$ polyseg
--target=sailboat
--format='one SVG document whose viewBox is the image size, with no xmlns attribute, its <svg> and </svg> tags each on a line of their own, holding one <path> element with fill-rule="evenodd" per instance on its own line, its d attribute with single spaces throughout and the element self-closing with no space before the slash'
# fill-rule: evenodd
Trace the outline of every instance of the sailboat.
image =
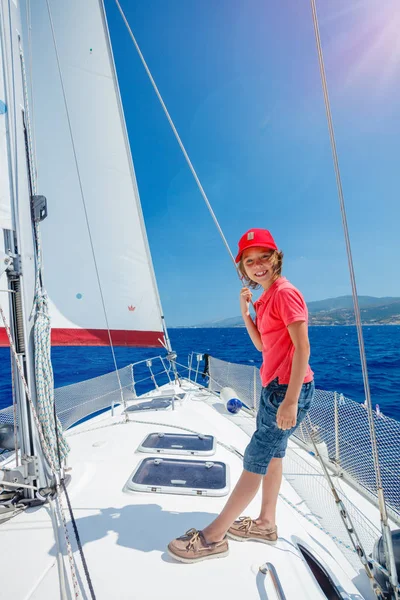
<svg viewBox="0 0 400 600">
<path fill-rule="evenodd" d="M 389 452 L 384 439 L 400 440 L 400 424 L 390 419 L 380 420 L 362 406 L 336 393 L 319 391 L 309 419 L 290 442 L 278 508 L 280 535 L 277 545 L 231 543 L 228 558 L 191 565 L 178 564 L 165 552 L 168 541 L 194 526 L 203 527 L 218 513 L 241 470 L 243 452 L 253 431 L 260 388 L 258 372 L 255 367 L 233 364 L 194 352 L 186 365 L 171 348 L 160 302 L 126 130 L 103 0 L 46 1 L 29 4 L 29 26 L 25 34 L 18 0 L 0 0 L 0 156 L 3 174 L 0 180 L 0 223 L 2 230 L 0 304 L 4 327 L 0 332 L 0 341 L 11 346 L 15 406 L 0 412 L 0 445 L 6 451 L 0 464 L 0 534 L 2 553 L 1 597 L 25 600 L 65 598 L 132 599 L 220 597 L 291 600 L 398 598 L 395 534 L 384 535 L 400 526 L 398 448 Z M 53 345 L 110 345 L 116 370 L 97 378 L 54 390 L 53 399 L 49 320 Z M 119 369 L 113 348 L 119 345 L 160 346 L 160 355 Z M 374 424 L 381 454 L 382 487 L 375 487 Z M 372 442 L 357 447 L 345 424 L 350 421 L 358 423 L 360 440 L 368 439 L 372 419 Z M 233 393 L 239 396 L 243 407 L 237 414 L 228 412 L 222 400 Z M 206 357 L 207 386 L 199 375 Z M 151 385 L 140 395 L 142 379 Z"/>
</svg>

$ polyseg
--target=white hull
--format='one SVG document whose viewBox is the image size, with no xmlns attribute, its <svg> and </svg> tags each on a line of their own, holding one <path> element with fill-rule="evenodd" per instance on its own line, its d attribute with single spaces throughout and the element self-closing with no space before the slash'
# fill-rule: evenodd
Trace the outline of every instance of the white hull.
<svg viewBox="0 0 400 600">
<path fill-rule="evenodd" d="M 201 529 L 215 517 L 226 501 L 226 497 L 203 497 L 124 491 L 124 486 L 138 463 L 145 455 L 135 451 L 147 434 L 158 431 L 173 431 L 181 427 L 216 436 L 217 440 L 234 447 L 243 453 L 249 438 L 243 427 L 250 433 L 254 426 L 254 418 L 242 412 L 229 418 L 218 397 L 185 381 L 183 385 L 191 391 L 182 403 L 178 402 L 174 410 L 149 411 L 132 414 L 131 418 L 141 422 L 123 423 L 122 407 L 118 407 L 114 418 L 107 412 L 66 432 L 71 448 L 69 460 L 72 478 L 68 490 L 97 600 L 121 599 L 187 598 L 198 599 L 224 597 L 242 599 L 279 598 L 271 577 L 260 572 L 258 568 L 268 562 L 274 566 L 286 599 L 321 599 L 325 597 L 297 547 L 298 542 L 310 550 L 343 593 L 343 598 L 375 598 L 360 564 L 356 569 L 348 562 L 341 548 L 311 520 L 317 520 L 290 484 L 293 474 L 286 472 L 277 511 L 279 538 L 276 546 L 250 542 L 242 543 L 231 540 L 229 557 L 188 565 L 175 562 L 166 552 L 168 541 L 193 527 Z M 48 507 L 28 510 L 2 525 L 0 531 L 2 553 L 2 595 L 18 600 L 53 600 L 60 596 L 54 538 Z M 223 461 L 229 466 L 232 489 L 241 472 L 242 462 L 237 455 L 218 445 L 213 460 Z M 345 493 L 371 522 L 378 524 L 378 511 L 357 492 L 346 486 Z M 292 441 L 289 453 L 315 466 L 317 461 Z M 80 577 L 85 579 L 70 522 L 68 526 Z M 255 517 L 260 503 L 259 494 L 246 512 Z M 65 568 L 70 580 L 70 572 L 63 537 L 60 531 Z"/>
<path fill-rule="evenodd" d="M 157 345 L 164 327 L 120 101 L 102 0 L 53 2 L 54 42 L 45 0 L 32 4 L 32 49 L 36 139 L 32 142 L 26 79 L 23 50 L 18 2 L 0 2 L 1 59 L 6 67 L 0 75 L 0 93 L 7 97 L 7 117 L 0 124 L 0 155 L 8 165 L 6 181 L 14 195 L 14 224 L 3 179 L 0 183 L 0 224 L 7 232 L 6 251 L 15 230 L 23 265 L 21 280 L 24 327 L 20 329 L 29 387 L 35 397 L 31 312 L 35 291 L 34 242 L 29 202 L 30 191 L 47 194 L 52 210 L 42 229 L 46 268 L 46 286 L 53 303 L 53 332 L 63 344 L 102 344 Z M 230 418 L 218 396 L 186 380 L 186 398 L 173 409 L 131 414 L 127 423 L 120 406 L 68 430 L 79 419 L 122 399 L 135 405 L 128 366 L 115 375 L 98 378 L 93 388 L 65 389 L 57 394 L 57 409 L 71 447 L 68 459 L 72 478 L 68 489 L 96 600 L 172 598 L 176 600 L 204 598 L 306 600 L 326 598 L 299 549 L 300 545 L 312 554 L 343 599 L 374 598 L 362 566 L 352 551 L 346 535 L 316 459 L 291 440 L 277 512 L 279 539 L 276 546 L 231 541 L 228 557 L 189 565 L 175 562 L 166 551 L 168 542 L 193 527 L 201 529 L 221 511 L 227 497 L 219 497 L 127 491 L 125 486 L 143 455 L 136 451 L 147 433 L 187 430 L 214 435 L 219 442 L 213 460 L 224 462 L 229 468 L 231 490 L 242 472 L 242 454 L 254 428 L 254 413 L 242 413 Z M 69 515 L 65 510 L 78 576 L 75 590 L 62 526 L 53 528 L 49 504 L 27 509 L 0 525 L 0 541 L 2 550 L 0 596 L 17 600 L 53 600 L 60 597 L 60 579 L 65 573 L 66 585 L 62 598 L 91 598 Z M 374 504 L 348 484 L 336 482 L 368 553 L 379 534 L 379 514 Z M 19 401 L 19 435 L 26 454 L 41 456 L 40 441 L 29 431 L 30 420 L 19 378 L 15 378 Z M 252 407 L 256 408 L 259 381 L 256 369 L 251 369 L 251 378 L 244 377 Z M 344 437 L 341 458 L 353 468 L 354 440 Z M 396 495 L 398 487 L 396 456 L 384 466 Z M 364 447 L 360 453 L 365 483 L 373 470 Z M 247 510 L 251 516 L 257 516 L 260 500 L 259 494 Z M 339 433 L 339 410 L 335 404 L 334 412 L 338 425 L 328 427 L 333 437 Z M 2 411 L 0 423 L 12 424 L 12 409 Z M 39 183 L 37 191 L 33 154 L 37 155 Z M 30 148 L 30 176 L 28 181 L 26 145 Z M 0 329 L 0 343 L 7 343 L 4 330 Z M 40 481 L 45 481 L 45 464 L 39 472 Z M 14 467 L 12 456 L 1 465 Z M 341 409 L 342 422 L 351 413 Z M 360 424 L 367 419 L 362 407 Z M 23 481 L 38 480 L 36 473 Z M 232 365 L 233 375 L 239 371 L 238 365 Z"/>
</svg>

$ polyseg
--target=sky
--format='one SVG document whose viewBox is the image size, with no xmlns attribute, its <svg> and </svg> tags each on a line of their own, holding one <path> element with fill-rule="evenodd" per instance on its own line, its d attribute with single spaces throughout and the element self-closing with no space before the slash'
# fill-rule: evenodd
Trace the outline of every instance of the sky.
<svg viewBox="0 0 400 600">
<path fill-rule="evenodd" d="M 240 235 L 253 227 L 269 228 L 284 256 L 283 274 L 311 301 L 352 294 L 320 77 L 310 4 L 309 0 L 119 0 L 234 255 Z M 378 12 L 375 0 L 316 1 L 358 290 L 359 295 L 400 296 L 400 167 L 400 1 L 380 0 Z M 167 325 L 172 326 L 199 324 L 239 314 L 240 281 L 175 139 L 113 0 L 104 0 L 139 190 L 156 276 Z"/>
</svg>

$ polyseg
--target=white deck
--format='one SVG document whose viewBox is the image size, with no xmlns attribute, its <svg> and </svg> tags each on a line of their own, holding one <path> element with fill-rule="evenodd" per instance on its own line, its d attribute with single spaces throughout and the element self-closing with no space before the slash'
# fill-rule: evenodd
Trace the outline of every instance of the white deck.
<svg viewBox="0 0 400 600">
<path fill-rule="evenodd" d="M 124 492 L 123 488 L 138 462 L 147 455 L 134 452 L 146 434 L 156 431 L 168 431 L 173 424 L 216 436 L 218 440 L 233 446 L 242 452 L 248 443 L 248 435 L 234 423 L 235 419 L 224 419 L 220 403 L 209 397 L 209 403 L 199 400 L 198 392 L 176 405 L 176 410 L 136 413 L 130 417 L 145 422 L 121 424 L 121 416 L 102 415 L 70 430 L 67 435 L 71 446 L 69 463 L 72 467 L 69 493 L 97 600 L 173 598 L 177 600 L 185 598 L 198 599 L 224 597 L 250 600 L 277 598 L 271 579 L 260 572 L 259 567 L 267 561 L 274 565 L 287 600 L 325 598 L 296 546 L 298 540 L 308 547 L 325 567 L 343 592 L 343 598 L 374 598 L 363 570 L 355 571 L 332 540 L 281 499 L 278 505 L 279 542 L 274 546 L 251 542 L 242 543 L 231 540 L 229 557 L 188 565 L 176 562 L 165 552 L 168 542 L 192 527 L 202 529 L 221 511 L 227 497 L 218 498 L 148 493 Z M 1 597 L 19 600 L 53 600 L 60 598 L 53 532 L 47 507 L 29 510 L 0 526 L 2 568 Z M 241 472 L 241 459 L 219 445 L 212 460 L 220 460 L 229 465 L 232 489 Z M 284 481 L 281 492 L 295 504 L 307 508 L 288 483 Z M 260 500 L 259 494 L 246 512 L 256 517 Z M 85 578 L 75 543 L 73 542 L 80 577 Z M 242 413 L 237 419 L 248 419 L 251 431 L 251 419 Z M 371 518 L 375 518 L 373 509 L 369 506 Z M 64 561 L 69 574 L 68 561 Z"/>
</svg>

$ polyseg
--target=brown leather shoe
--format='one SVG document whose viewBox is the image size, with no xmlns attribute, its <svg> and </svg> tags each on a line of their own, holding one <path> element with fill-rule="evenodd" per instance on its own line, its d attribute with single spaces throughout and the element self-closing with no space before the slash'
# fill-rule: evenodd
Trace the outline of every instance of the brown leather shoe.
<svg viewBox="0 0 400 600">
<path fill-rule="evenodd" d="M 242 517 L 235 521 L 229 529 L 227 533 L 228 537 L 238 541 L 244 541 L 251 540 L 271 544 L 276 544 L 278 537 L 277 528 L 263 529 L 258 526 L 256 522 L 249 517 Z"/>
<path fill-rule="evenodd" d="M 228 555 L 229 551 L 228 542 L 225 535 L 223 540 L 213 543 L 207 543 L 202 532 L 195 529 L 191 529 L 182 536 L 170 542 L 168 546 L 168 552 L 172 557 L 181 562 L 188 563 L 194 563 L 213 558 L 221 558 Z"/>
</svg>

